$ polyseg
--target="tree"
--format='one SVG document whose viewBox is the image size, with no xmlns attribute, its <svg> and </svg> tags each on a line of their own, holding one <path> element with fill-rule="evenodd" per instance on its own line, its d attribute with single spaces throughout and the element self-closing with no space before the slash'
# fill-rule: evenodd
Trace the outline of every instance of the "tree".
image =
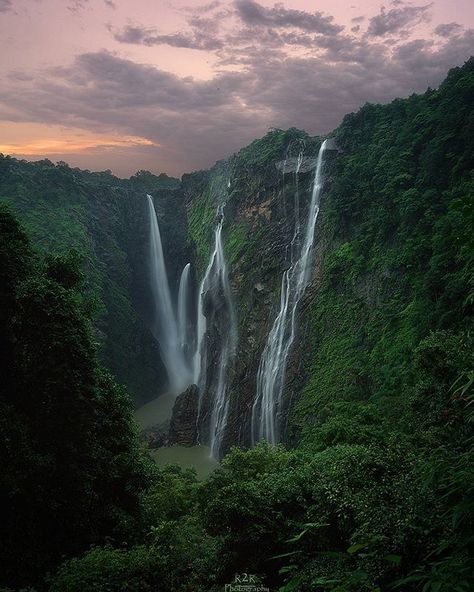
<svg viewBox="0 0 474 592">
<path fill-rule="evenodd" d="M 131 414 L 131 404 L 128 396 L 98 364 L 90 321 L 84 313 L 80 288 L 81 274 L 76 256 L 49 258 L 44 262 L 33 253 L 26 236 L 13 216 L 3 208 L 0 212 L 1 314 L 2 356 L 0 360 L 0 373 L 3 388 L 0 400 L 0 465 L 1 528 L 0 549 L 3 583 L 11 585 L 29 584 L 65 556 L 77 553 L 109 536 L 120 540 L 131 535 L 139 515 L 139 493 L 147 484 L 150 472 L 141 454 Z"/>
</svg>

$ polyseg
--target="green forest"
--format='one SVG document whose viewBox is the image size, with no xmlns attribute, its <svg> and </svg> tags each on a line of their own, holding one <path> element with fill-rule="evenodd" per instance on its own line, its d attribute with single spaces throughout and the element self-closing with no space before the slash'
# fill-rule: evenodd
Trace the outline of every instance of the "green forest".
<svg viewBox="0 0 474 592">
<path fill-rule="evenodd" d="M 162 220 L 170 226 L 165 237 L 173 259 L 182 262 L 193 252 L 201 275 L 212 247 L 211 227 L 213 223 L 207 171 L 183 177 L 184 199 L 177 204 L 180 181 L 143 172 L 124 182 L 107 173 L 89 173 L 51 162 L 28 163 L 5 156 L 0 157 L 0 382 L 0 458 L 0 592 L 220 592 L 240 574 L 251 574 L 257 584 L 274 592 L 471 592 L 474 588 L 474 64 L 474 58 L 450 72 L 439 88 L 385 105 L 366 104 L 331 133 L 340 150 L 329 162 L 317 245 L 325 245 L 318 263 L 319 282 L 305 302 L 305 334 L 299 343 L 302 383 L 288 410 L 286 438 L 279 445 L 233 446 L 208 478 L 198 479 L 195 471 L 173 465 L 158 467 L 149 456 L 133 417 L 134 403 L 148 400 L 153 381 L 162 380 L 163 368 L 152 359 L 158 349 L 135 308 L 147 308 L 134 289 L 133 261 L 142 257 L 137 247 L 122 232 L 143 215 L 134 209 L 140 193 L 152 192 L 162 206 Z M 311 151 L 322 142 L 294 129 L 273 131 L 229 159 L 243 190 L 225 227 L 225 248 L 230 265 L 257 277 L 257 262 L 264 259 L 268 233 L 250 230 L 238 210 L 245 210 L 246 192 L 259 185 L 290 143 L 301 137 Z M 248 328 L 251 280 L 236 297 L 241 333 Z M 280 274 L 278 255 L 272 275 Z M 187 207 L 186 223 L 177 217 Z"/>
</svg>

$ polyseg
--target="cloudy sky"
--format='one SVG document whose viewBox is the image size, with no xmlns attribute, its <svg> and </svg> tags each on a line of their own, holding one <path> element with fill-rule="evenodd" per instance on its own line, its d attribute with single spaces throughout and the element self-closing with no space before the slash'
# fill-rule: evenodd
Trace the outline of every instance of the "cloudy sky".
<svg viewBox="0 0 474 592">
<path fill-rule="evenodd" d="M 30 159 L 48 158 L 95 170 L 109 168 L 122 177 L 142 168 L 176 175 L 207 166 L 237 150 L 272 127 L 300 127 L 313 134 L 326 133 L 340 123 L 342 116 L 368 102 L 384 102 L 438 85 L 450 67 L 462 64 L 474 51 L 474 0 L 386 0 L 286 0 L 276 4 L 271 0 L 0 0 L 0 151 Z"/>
</svg>

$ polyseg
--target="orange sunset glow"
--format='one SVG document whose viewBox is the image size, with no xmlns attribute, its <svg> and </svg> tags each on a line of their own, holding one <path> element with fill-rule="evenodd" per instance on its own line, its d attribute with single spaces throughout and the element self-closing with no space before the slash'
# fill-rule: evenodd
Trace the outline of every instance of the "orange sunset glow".
<svg viewBox="0 0 474 592">
<path fill-rule="evenodd" d="M 140 145 L 149 146 L 155 145 L 152 141 L 142 138 L 131 137 L 113 138 L 106 138 L 89 134 L 86 137 L 78 138 L 71 136 L 67 138 L 54 138 L 45 136 L 40 139 L 27 141 L 20 143 L 0 144 L 0 152 L 11 155 L 23 157 L 30 156 L 58 155 L 82 153 L 89 151 L 104 149 L 102 150 L 112 149 L 118 147 L 132 147 Z"/>
</svg>

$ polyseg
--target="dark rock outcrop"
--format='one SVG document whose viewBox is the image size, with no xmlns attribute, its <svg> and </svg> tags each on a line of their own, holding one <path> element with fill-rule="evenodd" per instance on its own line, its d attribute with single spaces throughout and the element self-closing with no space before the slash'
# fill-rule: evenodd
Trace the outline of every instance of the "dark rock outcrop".
<svg viewBox="0 0 474 592">
<path fill-rule="evenodd" d="M 197 421 L 199 397 L 198 387 L 195 385 L 190 385 L 187 390 L 178 396 L 174 405 L 170 426 L 169 437 L 169 444 L 176 444 L 184 446 L 193 446 L 197 444 L 198 436 Z"/>
<path fill-rule="evenodd" d="M 153 449 L 161 448 L 170 444 L 169 437 L 169 430 L 167 425 L 158 424 L 145 429 L 141 433 L 141 437 L 142 441 L 146 444 L 148 448 Z"/>
</svg>

